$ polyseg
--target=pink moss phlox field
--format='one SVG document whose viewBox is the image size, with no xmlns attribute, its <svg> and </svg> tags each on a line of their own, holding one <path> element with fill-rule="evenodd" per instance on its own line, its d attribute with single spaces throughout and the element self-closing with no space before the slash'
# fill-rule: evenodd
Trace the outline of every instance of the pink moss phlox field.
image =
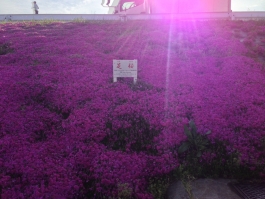
<svg viewBox="0 0 265 199">
<path fill-rule="evenodd" d="M 265 157 L 261 141 L 265 135 L 265 89 L 264 58 L 265 24 L 256 22 L 226 21 L 194 21 L 190 22 L 166 21 L 132 21 L 128 22 L 54 23 L 46 25 L 26 23 L 12 23 L 0 24 L 0 131 L 0 176 L 1 198 L 99 198 L 105 196 L 119 197 L 119 185 L 126 185 L 135 198 L 153 198 L 147 190 L 149 178 L 169 173 L 179 165 L 177 152 L 173 149 L 186 139 L 182 129 L 190 119 L 194 120 L 200 132 L 213 131 L 209 136 L 212 143 L 219 139 L 225 143 L 228 151 L 239 153 L 239 162 L 255 170 L 255 164 L 265 164 Z M 138 59 L 138 81 L 135 86 L 130 79 L 119 79 L 117 83 L 112 83 L 112 59 Z M 206 153 L 201 158 L 210 163 L 216 154 Z"/>
</svg>

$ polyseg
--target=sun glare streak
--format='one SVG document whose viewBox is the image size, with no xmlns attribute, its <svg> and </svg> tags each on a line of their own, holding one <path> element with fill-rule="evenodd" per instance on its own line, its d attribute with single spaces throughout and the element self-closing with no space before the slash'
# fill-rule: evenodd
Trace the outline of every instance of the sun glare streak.
<svg viewBox="0 0 265 199">
<path fill-rule="evenodd" d="M 171 15 L 168 34 L 168 40 L 167 57 L 166 70 L 166 74 L 165 89 L 166 87 L 165 96 L 165 110 L 167 113 L 169 106 L 169 101 L 170 95 L 169 97 L 170 89 L 170 74 L 172 70 L 171 65 L 172 67 L 172 45 L 174 41 L 173 40 L 173 31 L 175 20 L 174 22 L 174 17 L 175 16 Z M 181 41 L 183 40 L 185 36 L 182 34 L 185 34 L 185 32 L 191 32 L 193 33 L 193 37 L 191 41 L 191 42 L 195 42 L 199 39 L 200 35 L 199 34 L 199 30 L 197 26 L 197 22 L 195 18 L 194 19 L 186 21 L 185 20 L 180 22 L 178 23 L 180 23 L 182 27 L 180 28 L 181 30 L 177 35 L 176 39 L 178 43 L 178 46 L 184 50 L 185 48 L 183 49 L 184 46 L 182 46 L 183 44 Z M 191 80 L 188 81 L 192 81 L 192 78 Z M 188 58 L 187 61 L 189 60 Z"/>
<path fill-rule="evenodd" d="M 135 32 L 131 29 L 133 25 L 133 23 L 130 24 L 132 25 L 127 27 L 123 30 L 123 34 L 121 34 L 119 35 L 117 40 L 119 45 L 119 47 L 116 54 L 121 56 L 122 57 L 126 57 L 125 53 L 128 52 L 129 52 L 134 49 L 134 40 L 135 42 L 138 38 L 134 35 Z M 127 46 L 128 46 L 126 51 L 124 50 L 126 45 Z"/>
<path fill-rule="evenodd" d="M 193 29 L 192 30 L 195 34 L 195 38 L 198 39 L 199 37 L 199 32 L 197 27 L 195 18 L 193 18 L 192 21 Z"/>
<path fill-rule="evenodd" d="M 168 99 L 169 95 L 168 97 L 169 87 L 169 80 L 170 82 L 169 76 L 171 61 L 171 52 L 172 36 L 172 29 L 173 17 L 171 13 L 171 15 L 169 29 L 168 43 L 167 56 L 166 73 L 166 84 L 165 101 L 165 109 L 167 112 L 168 106 Z"/>
</svg>

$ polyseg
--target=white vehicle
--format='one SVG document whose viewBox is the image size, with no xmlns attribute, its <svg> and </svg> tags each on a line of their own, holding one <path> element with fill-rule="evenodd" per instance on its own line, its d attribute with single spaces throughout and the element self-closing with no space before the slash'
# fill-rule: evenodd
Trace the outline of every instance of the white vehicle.
<svg viewBox="0 0 265 199">
<path fill-rule="evenodd" d="M 192 13 L 223 12 L 231 12 L 231 0 L 102 0 L 102 6 L 109 7 L 108 13 L 111 14 L 150 14 L 154 13 L 154 14 L 187 13 Z"/>
</svg>

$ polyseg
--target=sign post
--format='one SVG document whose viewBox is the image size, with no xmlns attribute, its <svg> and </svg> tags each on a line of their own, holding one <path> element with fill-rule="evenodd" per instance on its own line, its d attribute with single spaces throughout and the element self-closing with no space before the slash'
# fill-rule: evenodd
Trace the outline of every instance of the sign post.
<svg viewBox="0 0 265 199">
<path fill-rule="evenodd" d="M 136 83 L 137 79 L 137 60 L 113 60 L 113 82 L 117 82 L 117 77 L 133 77 L 134 79 L 134 83 Z"/>
</svg>

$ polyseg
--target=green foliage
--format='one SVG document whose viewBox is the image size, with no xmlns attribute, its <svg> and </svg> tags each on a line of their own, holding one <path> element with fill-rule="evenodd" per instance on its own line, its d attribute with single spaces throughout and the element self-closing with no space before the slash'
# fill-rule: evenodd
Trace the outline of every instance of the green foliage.
<svg viewBox="0 0 265 199">
<path fill-rule="evenodd" d="M 235 150 L 228 152 L 227 149 L 228 143 L 223 141 L 217 140 L 211 143 L 206 136 L 212 132 L 210 131 L 204 134 L 198 134 L 197 129 L 195 123 L 191 120 L 188 127 L 186 125 L 184 128 L 184 132 L 188 139 L 182 143 L 178 148 L 179 158 L 183 168 L 177 170 L 175 174 L 178 178 L 185 179 L 185 176 L 193 176 L 196 178 L 221 178 L 228 178 L 245 179 L 258 178 L 259 172 L 263 169 L 256 166 L 255 170 L 251 172 L 250 166 L 245 164 L 244 165 L 240 164 L 240 154 Z M 206 160 L 204 155 L 208 155 L 209 160 Z"/>
<path fill-rule="evenodd" d="M 131 187 L 130 187 L 128 183 L 120 183 L 122 184 L 118 184 L 118 199 L 130 199 L 132 194 L 132 190 L 133 191 Z"/>
<path fill-rule="evenodd" d="M 194 199 L 194 196 L 192 191 L 191 180 L 183 178 L 182 180 L 181 178 L 181 181 L 189 198 L 190 199 Z"/>
<path fill-rule="evenodd" d="M 145 120 L 142 116 L 136 115 L 123 115 L 118 119 L 122 122 L 126 121 L 130 126 L 122 126 L 119 128 L 114 130 L 112 122 L 110 121 L 106 123 L 106 128 L 110 133 L 100 142 L 113 150 L 126 151 L 128 149 L 135 152 L 144 152 L 150 154 L 156 154 L 157 152 L 154 142 L 154 137 L 158 135 L 160 131 L 154 129 L 150 126 L 149 122 Z"/>
<path fill-rule="evenodd" d="M 52 19 L 51 19 L 47 19 L 43 20 L 33 20 L 20 22 L 25 26 L 28 27 L 33 26 L 40 25 L 42 26 L 52 24 L 60 21 Z"/>
<path fill-rule="evenodd" d="M 37 24 L 44 25 L 48 25 L 56 22 L 60 22 L 59 21 L 52 19 L 44 19 L 46 20 L 37 21 Z"/>
<path fill-rule="evenodd" d="M 179 148 L 178 151 L 179 154 L 183 153 L 187 151 L 193 156 L 195 153 L 197 158 L 201 157 L 202 154 L 204 150 L 206 150 L 209 143 L 208 139 L 205 137 L 212 132 L 210 131 L 209 131 L 203 135 L 198 134 L 196 126 L 193 120 L 192 119 L 189 123 L 189 127 L 188 128 L 185 124 L 184 131 L 184 132 L 187 137 L 187 141 L 183 142 Z"/>
<path fill-rule="evenodd" d="M 10 44 L 4 43 L 5 44 L 0 44 L 0 55 L 4 55 L 10 53 L 14 52 L 13 51 L 13 50 L 10 46 Z"/>
<path fill-rule="evenodd" d="M 73 19 L 73 22 L 78 23 L 86 23 L 88 21 L 81 17 L 79 18 L 77 18 Z"/>
<path fill-rule="evenodd" d="M 194 199 L 194 195 L 193 195 L 191 182 L 194 180 L 195 180 L 195 178 L 189 170 L 187 170 L 185 166 L 181 165 L 174 171 L 174 176 L 176 179 L 180 179 L 182 184 L 183 184 L 185 190 L 187 194 L 189 199 Z"/>
<path fill-rule="evenodd" d="M 165 198 L 166 192 L 170 184 L 171 180 L 169 176 L 162 176 L 164 177 L 159 177 L 153 178 L 149 180 L 149 184 L 148 191 L 152 194 L 154 199 L 161 199 Z"/>
</svg>

